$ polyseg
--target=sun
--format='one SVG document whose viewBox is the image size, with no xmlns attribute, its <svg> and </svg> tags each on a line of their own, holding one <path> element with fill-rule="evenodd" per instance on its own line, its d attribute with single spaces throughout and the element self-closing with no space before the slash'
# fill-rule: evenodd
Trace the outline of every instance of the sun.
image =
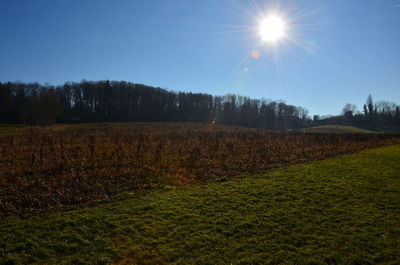
<svg viewBox="0 0 400 265">
<path fill-rule="evenodd" d="M 283 19 L 276 15 L 270 15 L 261 21 L 259 30 L 262 41 L 274 43 L 285 35 L 285 23 Z"/>
</svg>

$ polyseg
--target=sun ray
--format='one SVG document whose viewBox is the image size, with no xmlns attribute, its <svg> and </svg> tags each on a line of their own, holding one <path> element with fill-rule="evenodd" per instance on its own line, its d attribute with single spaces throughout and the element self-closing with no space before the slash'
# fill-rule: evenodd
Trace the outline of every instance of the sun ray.
<svg viewBox="0 0 400 265">
<path fill-rule="evenodd" d="M 233 24 L 223 24 L 201 23 L 206 25 L 211 29 L 203 35 L 217 36 L 218 35 L 225 36 L 229 35 L 233 36 L 231 44 L 241 55 L 233 66 L 221 78 L 221 82 L 217 89 L 222 89 L 230 85 L 231 81 L 241 77 L 244 73 L 251 72 L 257 61 L 262 62 L 263 67 L 269 67 L 273 65 L 278 83 L 285 80 L 285 64 L 288 60 L 295 61 L 299 60 L 301 54 L 300 50 L 308 52 L 314 56 L 322 56 L 320 46 L 310 36 L 309 32 L 320 30 L 323 25 L 324 21 L 316 21 L 315 16 L 327 6 L 318 0 L 309 5 L 303 5 L 297 1 L 259 0 L 235 1 L 226 0 L 219 3 L 227 7 L 227 14 L 236 22 Z M 251 52 L 258 50 L 258 55 L 254 57 Z"/>
</svg>

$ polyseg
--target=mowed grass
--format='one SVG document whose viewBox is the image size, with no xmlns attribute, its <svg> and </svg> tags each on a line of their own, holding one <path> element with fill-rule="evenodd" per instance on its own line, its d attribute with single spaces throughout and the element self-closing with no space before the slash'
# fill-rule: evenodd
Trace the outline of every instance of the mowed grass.
<svg viewBox="0 0 400 265">
<path fill-rule="evenodd" d="M 181 188 L 167 187 L 163 190 L 155 190 L 142 195 L 128 194 L 114 202 L 94 205 L 88 208 L 53 212 L 24 218 L 10 217 L 0 221 L 0 256 L 2 264 L 105 264 L 109 263 L 122 264 L 400 264 L 400 145 L 396 145 L 299 165 L 270 172 L 263 175 L 249 176 L 219 182 Z"/>
<path fill-rule="evenodd" d="M 18 130 L 20 130 L 24 128 L 26 128 L 26 126 L 25 125 L 17 124 L 1 124 L 0 122 L 0 133 L 3 133 L 14 132 Z"/>
<path fill-rule="evenodd" d="M 376 133 L 376 132 L 359 128 L 353 126 L 333 125 L 321 125 L 323 126 L 318 126 L 300 129 L 296 131 L 308 133 L 335 133 L 339 134 L 360 133 Z"/>
</svg>

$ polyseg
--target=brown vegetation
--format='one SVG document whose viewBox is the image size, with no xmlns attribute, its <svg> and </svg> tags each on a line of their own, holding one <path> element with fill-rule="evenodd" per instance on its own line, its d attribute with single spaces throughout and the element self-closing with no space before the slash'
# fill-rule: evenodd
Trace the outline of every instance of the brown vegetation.
<svg viewBox="0 0 400 265">
<path fill-rule="evenodd" d="M 222 179 L 226 176 L 236 176 L 241 174 L 262 172 L 275 167 L 324 158 L 372 147 L 400 143 L 399 135 L 381 134 L 350 134 L 346 135 L 289 133 L 275 133 L 259 130 L 199 124 L 160 123 L 154 124 L 136 124 L 104 124 L 73 126 L 54 126 L 45 128 L 23 129 L 0 133 L 0 216 L 83 203 L 106 198 L 124 191 L 130 192 L 153 187 L 162 187 L 166 185 L 183 185 L 198 181 Z"/>
</svg>

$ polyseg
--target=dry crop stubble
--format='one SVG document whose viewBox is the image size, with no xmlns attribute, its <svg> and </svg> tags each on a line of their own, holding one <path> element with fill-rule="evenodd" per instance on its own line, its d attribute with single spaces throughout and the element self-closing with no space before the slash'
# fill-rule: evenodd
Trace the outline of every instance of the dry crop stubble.
<svg viewBox="0 0 400 265">
<path fill-rule="evenodd" d="M 205 124 L 159 123 L 140 123 L 138 124 L 92 124 L 88 125 L 21 129 L 17 132 L 0 134 L 0 216 L 58 207 L 65 205 L 75 205 L 108 198 L 122 192 L 149 189 L 156 187 L 187 185 L 195 182 L 213 180 L 251 173 L 259 173 L 274 168 L 301 162 L 320 159 L 373 147 L 400 143 L 399 135 L 383 134 L 327 134 L 275 133 L 266 131 Z"/>
</svg>

